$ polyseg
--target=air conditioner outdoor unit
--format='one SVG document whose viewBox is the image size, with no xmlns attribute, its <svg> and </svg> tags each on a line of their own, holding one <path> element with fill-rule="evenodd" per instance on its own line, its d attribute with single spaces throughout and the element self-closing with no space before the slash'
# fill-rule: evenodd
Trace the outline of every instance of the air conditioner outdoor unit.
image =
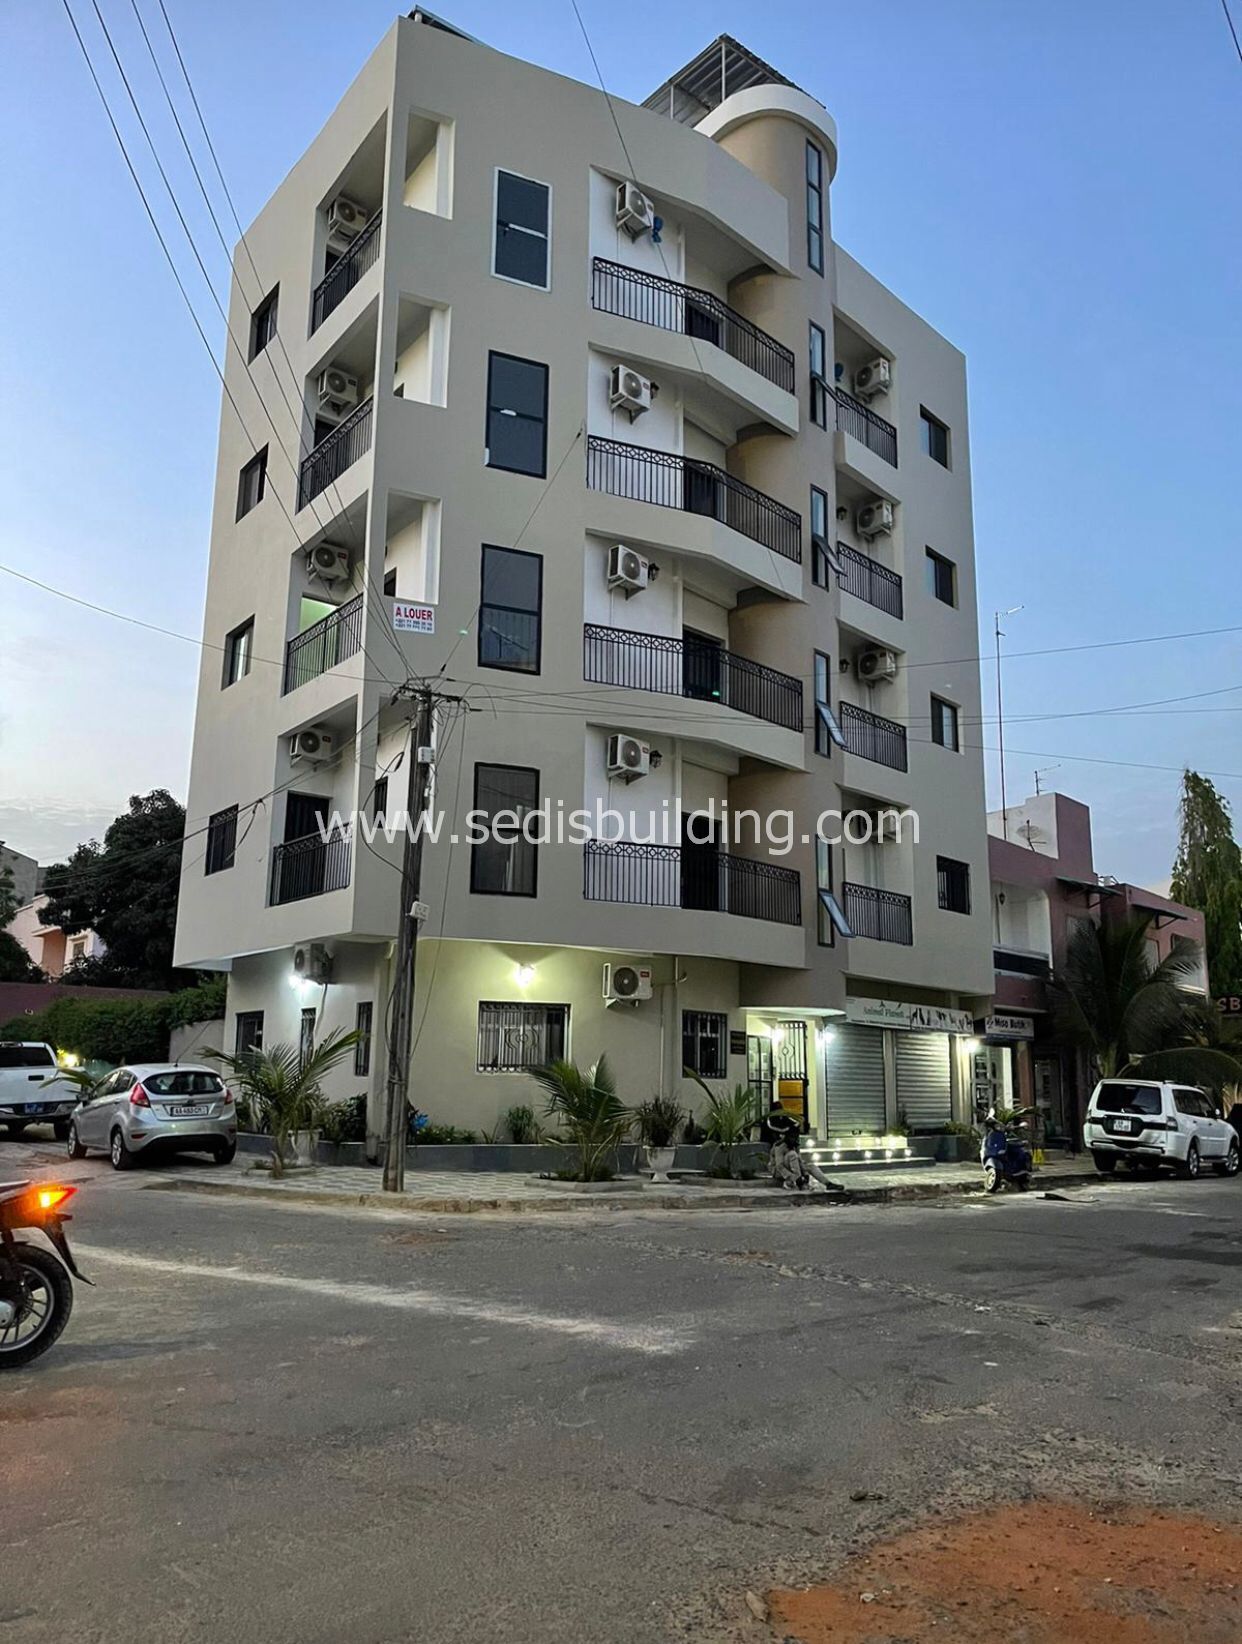
<svg viewBox="0 0 1242 1644">
<path fill-rule="evenodd" d="M 293 969 L 296 976 L 303 980 L 321 983 L 331 981 L 332 969 L 332 957 L 325 945 L 318 943 L 312 943 L 295 949 L 293 957 Z"/>
<path fill-rule="evenodd" d="M 616 195 L 616 224 L 635 239 L 652 230 L 655 212 L 652 201 L 632 182 L 624 182 L 618 185 Z"/>
<path fill-rule="evenodd" d="M 619 364 L 612 368 L 610 380 L 610 403 L 612 410 L 626 410 L 632 421 L 638 416 L 651 408 L 656 386 L 632 368 Z"/>
<path fill-rule="evenodd" d="M 884 648 L 874 647 L 862 651 L 857 656 L 855 666 L 858 677 L 866 683 L 891 682 L 896 676 L 898 669 L 898 657 L 893 651 Z"/>
<path fill-rule="evenodd" d="M 358 379 L 338 367 L 329 367 L 320 372 L 317 382 L 317 394 L 319 415 L 328 418 L 342 419 L 358 404 L 359 388 Z"/>
<path fill-rule="evenodd" d="M 610 589 L 625 589 L 627 597 L 646 588 L 651 580 L 651 566 L 649 561 L 632 549 L 621 544 L 611 546 L 608 559 L 608 585 Z"/>
<path fill-rule="evenodd" d="M 615 777 L 630 782 L 648 774 L 651 766 L 651 748 L 636 738 L 616 733 L 608 738 L 606 756 L 607 775 L 611 778 Z"/>
<path fill-rule="evenodd" d="M 290 763 L 304 763 L 314 766 L 321 765 L 332 757 L 334 740 L 332 734 L 321 727 L 311 727 L 291 735 L 289 747 Z"/>
<path fill-rule="evenodd" d="M 891 385 L 891 364 L 887 358 L 879 357 L 855 371 L 853 379 L 853 391 L 862 400 L 869 400 L 876 395 L 889 392 Z"/>
<path fill-rule="evenodd" d="M 327 225 L 329 240 L 346 246 L 362 231 L 368 219 L 366 208 L 346 195 L 339 195 L 330 202 L 327 209 Z"/>
<path fill-rule="evenodd" d="M 859 508 L 856 517 L 856 527 L 859 535 L 869 540 L 882 535 L 891 534 L 894 524 L 894 512 L 892 503 L 883 499 L 874 499 Z"/>
<path fill-rule="evenodd" d="M 898 816 L 890 812 L 880 814 L 876 817 L 875 838 L 878 844 L 883 845 L 895 844 L 900 842 L 900 820 Z"/>
<path fill-rule="evenodd" d="M 607 1004 L 636 1002 L 652 998 L 653 993 L 652 970 L 650 966 L 625 963 L 605 963 L 603 970 L 603 998 Z"/>
<path fill-rule="evenodd" d="M 349 579 L 351 574 L 351 558 L 349 549 L 325 542 L 307 550 L 307 573 L 323 582 L 330 584 Z"/>
</svg>

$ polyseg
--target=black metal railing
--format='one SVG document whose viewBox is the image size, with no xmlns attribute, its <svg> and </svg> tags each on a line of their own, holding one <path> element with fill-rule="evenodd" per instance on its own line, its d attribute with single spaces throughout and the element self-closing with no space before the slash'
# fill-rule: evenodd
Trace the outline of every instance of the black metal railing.
<svg viewBox="0 0 1242 1644">
<path fill-rule="evenodd" d="M 860 440 L 870 450 L 894 467 L 898 464 L 896 428 L 855 397 L 838 386 L 831 389 L 837 405 L 836 425 L 838 429 Z"/>
<path fill-rule="evenodd" d="M 911 900 L 909 896 L 868 886 L 847 882 L 842 886 L 846 919 L 854 936 L 908 945 L 913 943 Z"/>
<path fill-rule="evenodd" d="M 334 483 L 348 468 L 369 450 L 371 444 L 373 399 L 368 398 L 316 446 L 302 462 L 299 475 L 298 504 L 299 510 Z"/>
<path fill-rule="evenodd" d="M 839 588 L 895 617 L 903 618 L 903 586 L 902 577 L 866 554 L 839 541 L 836 552 L 842 568 L 837 572 Z"/>
<path fill-rule="evenodd" d="M 792 393 L 795 387 L 795 362 L 793 353 L 710 292 L 598 257 L 593 260 L 592 301 L 595 309 L 712 343 L 780 388 Z"/>
<path fill-rule="evenodd" d="M 599 436 L 588 436 L 587 483 L 594 490 L 714 518 L 795 563 L 801 563 L 801 517 L 796 512 L 710 463 Z"/>
<path fill-rule="evenodd" d="M 584 894 L 587 900 L 721 912 L 788 925 L 801 924 L 801 885 L 797 871 L 767 862 L 696 847 L 683 852 L 681 847 L 588 841 L 584 852 Z"/>
<path fill-rule="evenodd" d="M 694 637 L 675 638 L 586 623 L 584 627 L 584 677 L 587 681 L 718 702 L 725 706 L 788 729 L 803 729 L 803 687 L 798 679 Z"/>
<path fill-rule="evenodd" d="M 358 595 L 288 641 L 286 645 L 283 691 L 286 695 L 359 651 L 362 640 L 363 612 L 363 595 Z"/>
<path fill-rule="evenodd" d="M 382 212 L 377 212 L 328 271 L 313 293 L 310 332 L 314 333 L 376 262 L 379 253 Z"/>
<path fill-rule="evenodd" d="M 270 897 L 271 905 L 279 905 L 346 888 L 350 882 L 353 837 L 347 827 L 325 839 L 319 832 L 277 845 L 273 850 Z"/>
<path fill-rule="evenodd" d="M 997 946 L 994 950 L 994 970 L 1045 980 L 1051 977 L 1051 964 L 1047 956 Z"/>
<path fill-rule="evenodd" d="M 896 770 L 904 771 L 908 769 L 907 732 L 904 726 L 848 702 L 838 704 L 838 718 L 847 751 Z"/>
</svg>

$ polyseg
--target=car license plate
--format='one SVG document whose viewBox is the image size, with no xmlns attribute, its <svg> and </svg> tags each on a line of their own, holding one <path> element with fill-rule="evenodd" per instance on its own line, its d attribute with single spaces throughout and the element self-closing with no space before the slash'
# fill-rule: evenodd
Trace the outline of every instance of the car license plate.
<svg viewBox="0 0 1242 1644">
<path fill-rule="evenodd" d="M 1129 1133 L 1134 1129 L 1132 1121 L 1128 1119 L 1118 1119 L 1114 1121 L 1114 1127 L 1115 1131 Z"/>
<path fill-rule="evenodd" d="M 197 1105 L 186 1105 L 172 1111 L 174 1116 L 180 1118 L 198 1117 L 205 1115 L 208 1111 L 207 1106 Z"/>
<path fill-rule="evenodd" d="M 25 1112 L 29 1115 L 36 1115 L 47 1111 L 49 1104 L 39 1103 L 27 1103 L 25 1106 Z"/>
</svg>

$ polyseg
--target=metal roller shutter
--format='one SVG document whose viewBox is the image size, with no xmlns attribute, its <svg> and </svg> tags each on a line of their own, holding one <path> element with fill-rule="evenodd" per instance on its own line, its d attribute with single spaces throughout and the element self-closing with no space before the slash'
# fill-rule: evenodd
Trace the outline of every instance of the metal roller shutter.
<svg viewBox="0 0 1242 1644">
<path fill-rule="evenodd" d="M 952 1116 L 950 1057 L 950 1038 L 947 1034 L 933 1033 L 898 1032 L 896 1038 L 897 1106 L 912 1126 L 922 1127 L 939 1125 L 949 1122 Z"/>
<path fill-rule="evenodd" d="M 856 1025 L 840 1025 L 827 1048 L 827 1116 L 829 1137 L 845 1139 L 856 1134 L 879 1135 L 885 1131 L 884 1033 L 880 1030 Z"/>
</svg>

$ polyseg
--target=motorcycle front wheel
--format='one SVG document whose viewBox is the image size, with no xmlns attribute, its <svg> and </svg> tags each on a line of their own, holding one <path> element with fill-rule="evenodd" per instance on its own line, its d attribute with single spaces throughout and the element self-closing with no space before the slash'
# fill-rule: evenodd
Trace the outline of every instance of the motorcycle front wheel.
<svg viewBox="0 0 1242 1644">
<path fill-rule="evenodd" d="M 984 1167 L 984 1179 L 985 1191 L 993 1194 L 999 1191 L 1002 1181 L 1000 1173 L 995 1163 L 990 1160 Z"/>
<path fill-rule="evenodd" d="M 16 1244 L 10 1252 L 18 1277 L 15 1297 L 10 1264 L 0 1265 L 0 1371 L 21 1368 L 49 1349 L 63 1332 L 73 1307 L 73 1284 L 63 1264 L 52 1253 L 24 1244 Z"/>
</svg>

